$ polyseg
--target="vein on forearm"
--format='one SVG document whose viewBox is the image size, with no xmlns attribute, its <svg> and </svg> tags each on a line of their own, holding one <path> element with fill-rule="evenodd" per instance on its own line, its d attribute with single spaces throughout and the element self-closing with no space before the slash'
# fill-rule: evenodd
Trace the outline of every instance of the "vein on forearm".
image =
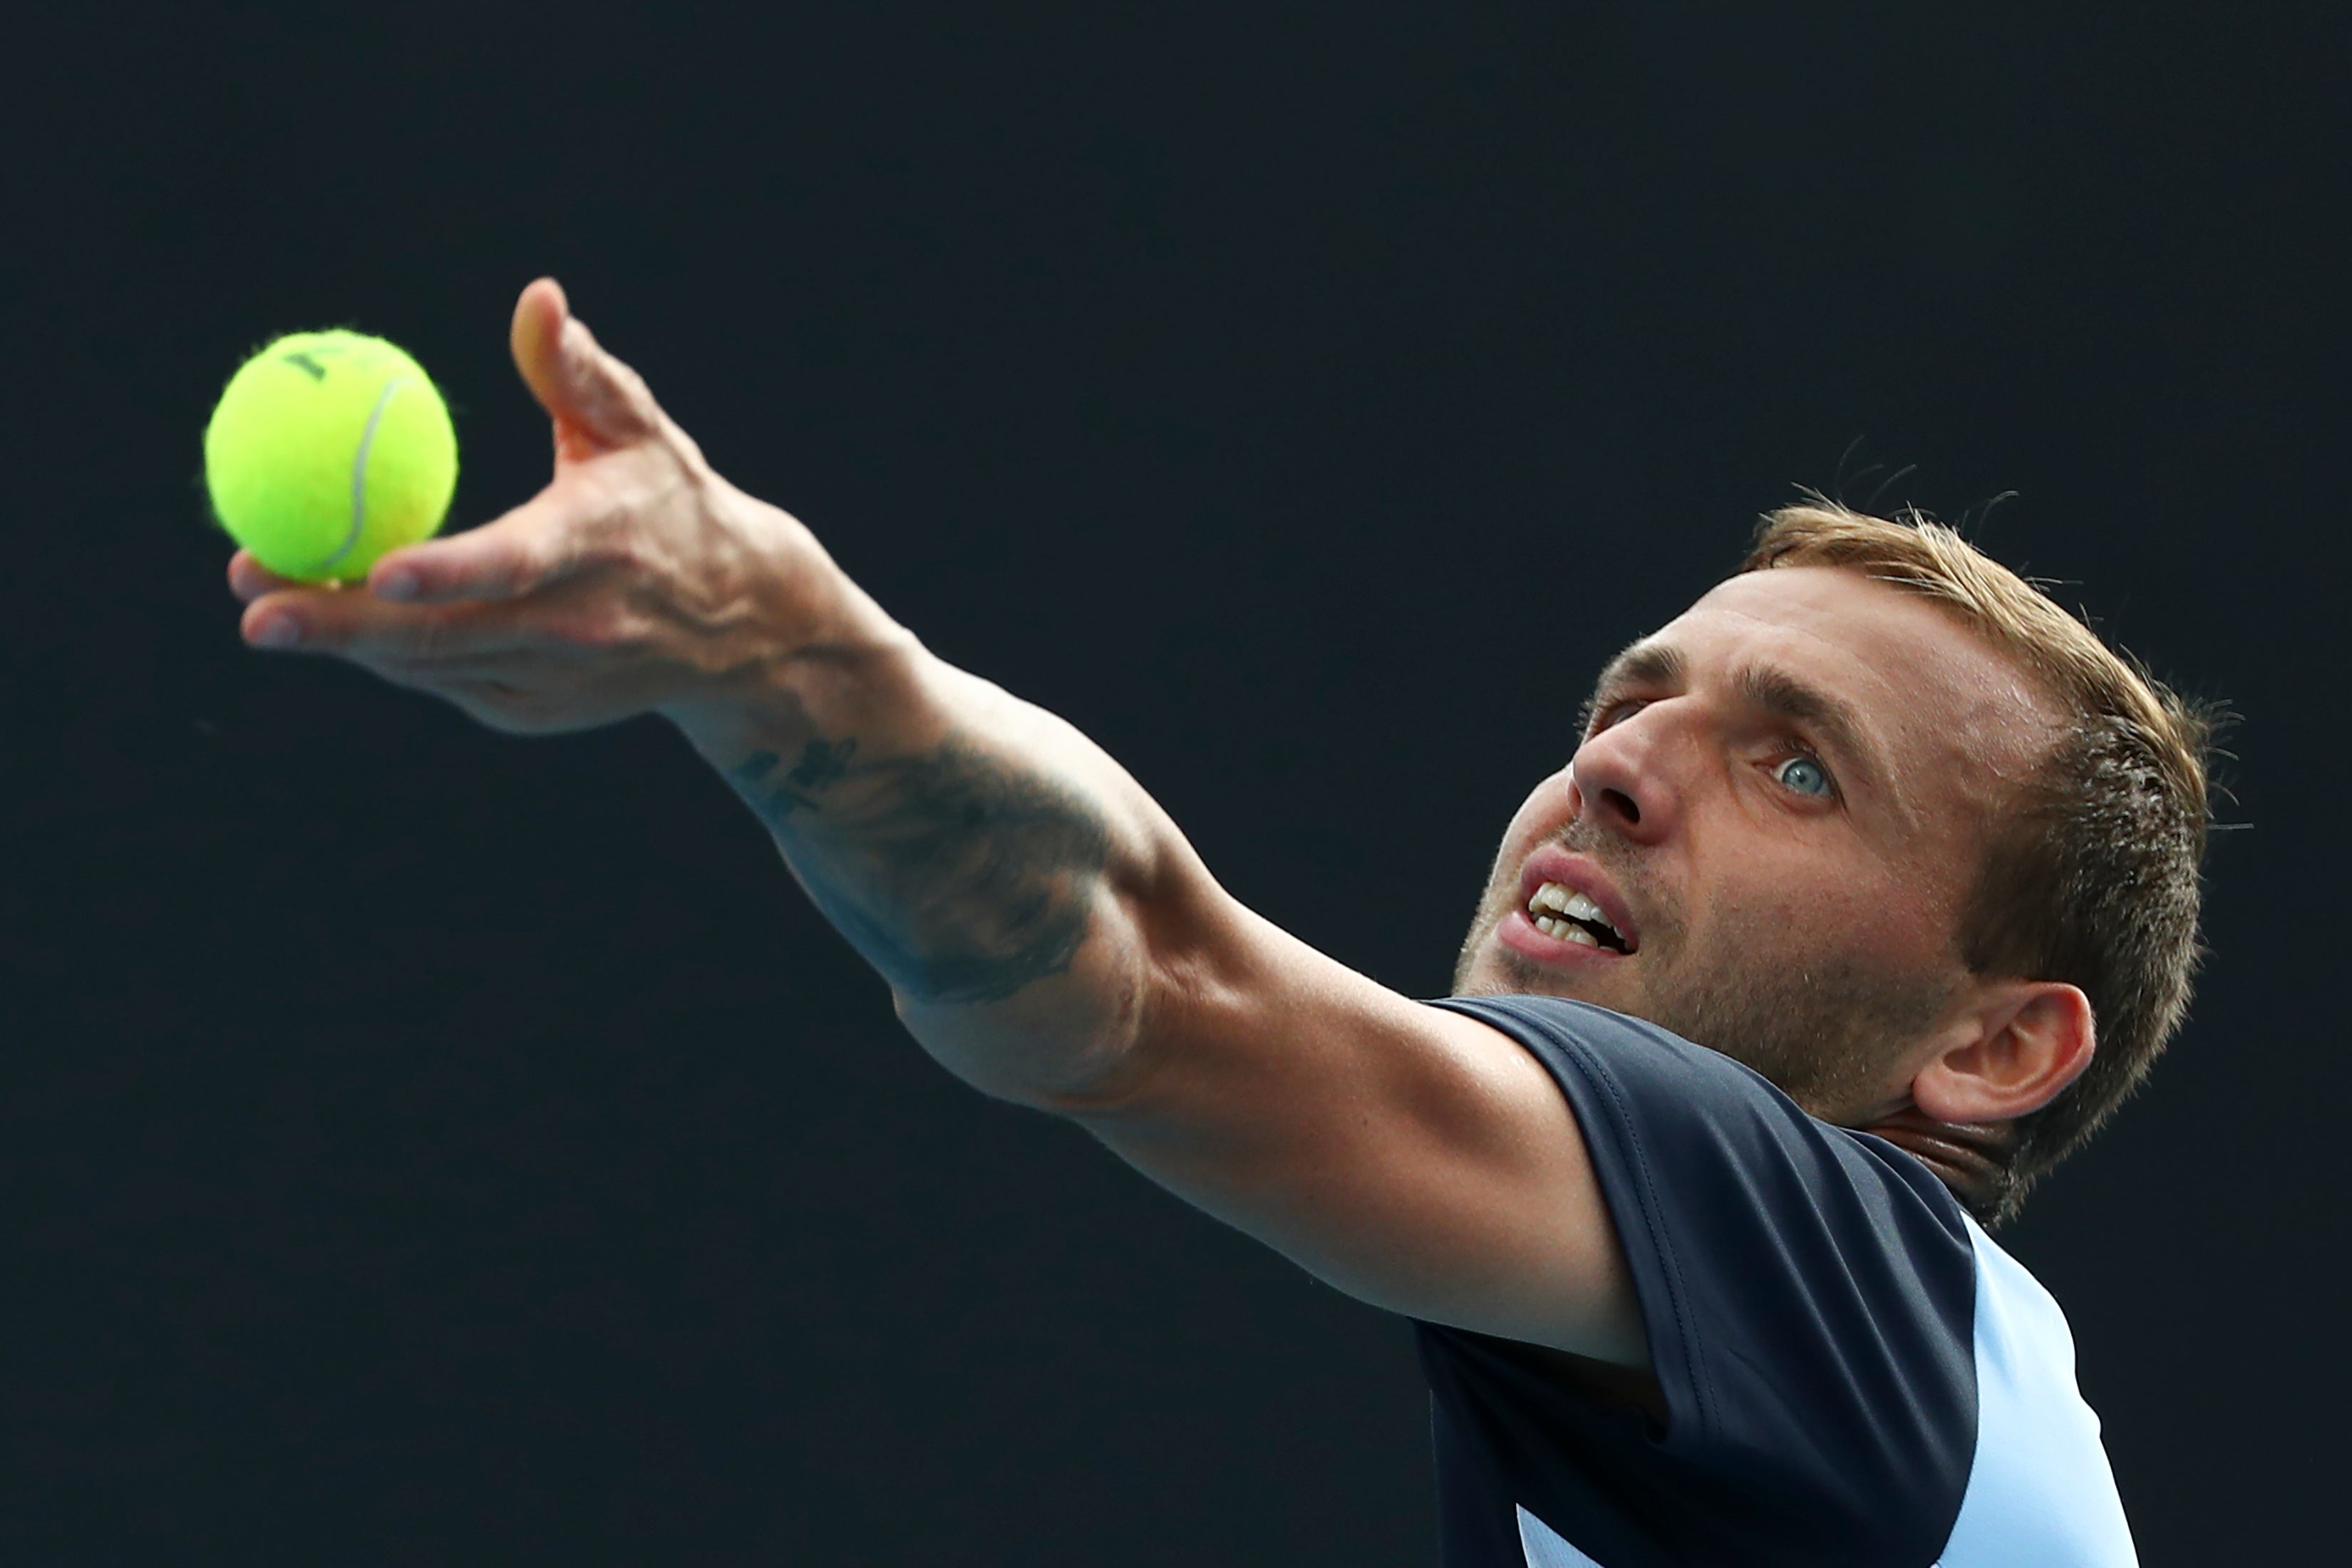
<svg viewBox="0 0 2352 1568">
<path fill-rule="evenodd" d="M 921 755 L 861 762 L 856 739 L 811 741 L 789 765 L 775 752 L 755 752 L 726 774 L 774 835 L 823 913 L 899 994 L 924 1004 L 1002 1002 L 1039 979 L 1068 970 L 1087 935 L 1111 845 L 1102 818 L 1070 790 L 953 739 Z"/>
</svg>

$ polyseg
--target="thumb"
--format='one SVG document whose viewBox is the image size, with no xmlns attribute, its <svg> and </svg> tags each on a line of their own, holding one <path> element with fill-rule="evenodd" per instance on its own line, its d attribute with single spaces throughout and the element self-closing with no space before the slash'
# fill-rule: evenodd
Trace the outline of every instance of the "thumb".
<svg viewBox="0 0 2352 1568">
<path fill-rule="evenodd" d="M 577 460 L 642 440 L 657 431 L 663 422 L 658 406 L 638 374 L 601 348 L 583 322 L 571 315 L 563 289 L 553 279 L 542 278 L 528 286 L 518 300 L 510 330 L 510 349 L 521 377 L 554 421 L 559 460 Z"/>
</svg>

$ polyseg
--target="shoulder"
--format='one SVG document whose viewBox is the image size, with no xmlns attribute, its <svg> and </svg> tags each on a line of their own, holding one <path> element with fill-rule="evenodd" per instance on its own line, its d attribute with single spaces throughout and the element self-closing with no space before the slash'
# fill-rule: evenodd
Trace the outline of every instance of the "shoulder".
<svg viewBox="0 0 2352 1568">
<path fill-rule="evenodd" d="M 1777 1171 L 1783 1181 L 1748 1198 L 1781 1197 L 1815 1204 L 1842 1191 L 1864 1210 L 1843 1216 L 1846 1221 L 1881 1221 L 1907 1230 L 1919 1226 L 1955 1257 L 1968 1251 L 1967 1219 L 1961 1205 L 1926 1165 L 1884 1140 L 1812 1118 L 1765 1077 L 1726 1055 L 1643 1020 L 1562 997 L 1493 996 L 1444 999 L 1434 1005 L 1474 1016 L 1513 1037 L 1545 1067 L 1574 1109 L 1588 1142 L 1605 1141 L 1633 1179 L 1649 1183 L 1668 1178 L 1654 1168 L 1661 1160 L 1674 1159 L 1673 1184 L 1684 1188 L 1731 1180 L 1743 1188 Z"/>
<path fill-rule="evenodd" d="M 2128 1563 L 2130 1546 L 2091 1415 L 2072 1382 L 2072 1344 L 2054 1300 L 1984 1234 L 1927 1167 L 1885 1141 L 1814 1120 L 1757 1072 L 1652 1024 L 1561 998 L 1486 997 L 1441 1003 L 1509 1035 L 1544 1066 L 1572 1110 L 1633 1279 L 1665 1416 L 1660 1425 L 1629 1423 L 1514 1347 L 1423 1328 L 1442 1419 L 1467 1468 L 1504 1488 L 1477 1510 L 1501 1531 L 1515 1508 L 1610 1562 L 1738 1560 L 1819 1563 L 1893 1562 Z M 1604 1493 L 1559 1478 L 1605 1473 L 1618 1479 Z"/>
<path fill-rule="evenodd" d="M 1633 1277 L 1667 1417 L 1665 1447 L 1695 1459 L 1737 1455 L 1759 1485 L 1863 1500 L 1957 1497 L 1974 1429 L 1971 1343 L 1977 1268 L 1965 1212 L 1927 1167 L 1889 1143 L 1812 1119 L 1768 1080 L 1738 1062 L 1649 1023 L 1561 998 L 1490 997 L 1444 1002 L 1510 1035 L 1548 1068 L 1576 1116 Z"/>
</svg>

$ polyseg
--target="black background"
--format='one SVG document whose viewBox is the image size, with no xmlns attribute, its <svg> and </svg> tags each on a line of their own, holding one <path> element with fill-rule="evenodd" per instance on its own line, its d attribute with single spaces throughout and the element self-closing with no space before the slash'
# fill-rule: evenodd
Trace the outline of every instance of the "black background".
<svg viewBox="0 0 2352 1568">
<path fill-rule="evenodd" d="M 548 271 L 737 481 L 808 519 L 849 569 L 940 651 L 1069 716 L 1131 766 L 1244 900 L 1386 983 L 1436 993 L 1508 811 L 1560 758 L 1591 670 L 1730 567 L 1752 516 L 1805 481 L 1953 515 L 2179 681 L 2242 712 L 2211 869 L 2211 961 L 2191 1025 L 2141 1100 L 2004 1237 L 2064 1301 L 2147 1563 L 2323 1560 L 2339 1548 L 2345 1355 L 2341 787 L 2344 35 L 2330 8 L 2146 5 L 894 6 L 611 12 L 193 7 L 13 26 L 6 119 L 5 875 L 0 1556 L 9 1563 L 1426 1563 L 1433 1552 L 1423 1396 L 1405 1332 L 1166 1199 L 1069 1129 L 962 1090 L 897 1034 L 883 989 L 798 900 L 756 825 L 657 721 L 546 742 L 503 739 L 343 668 L 244 651 L 201 500 L 197 435 L 227 372 L 279 331 L 351 323 L 409 345 L 457 405 L 463 522 L 496 515 L 544 478 L 545 430 L 503 357 L 513 292 Z"/>
</svg>

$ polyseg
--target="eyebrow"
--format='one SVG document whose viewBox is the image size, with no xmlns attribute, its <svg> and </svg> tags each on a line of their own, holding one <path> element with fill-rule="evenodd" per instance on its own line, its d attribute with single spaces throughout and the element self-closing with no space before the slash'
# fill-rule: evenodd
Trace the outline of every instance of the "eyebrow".
<svg viewBox="0 0 2352 1568">
<path fill-rule="evenodd" d="M 1775 668 L 1751 666 L 1741 668 L 1734 678 L 1735 687 L 1744 700 L 1762 711 L 1809 728 L 1832 750 L 1872 773 L 1881 773 L 1874 752 L 1864 741 L 1860 718 L 1849 703 Z"/>
<path fill-rule="evenodd" d="M 1681 685 L 1688 665 L 1680 650 L 1665 644 L 1641 639 L 1620 651 L 1603 667 L 1580 714 L 1580 731 L 1589 733 L 1605 698 L 1618 689 L 1628 687 Z"/>
<path fill-rule="evenodd" d="M 1805 727 L 1818 736 L 1824 747 L 1869 773 L 1884 778 L 1885 771 L 1875 748 L 1867 742 L 1860 715 L 1851 703 L 1784 671 L 1766 666 L 1746 665 L 1735 672 L 1731 683 L 1743 703 L 1760 711 Z M 1683 652 L 1670 645 L 1644 640 L 1625 647 L 1604 667 L 1583 710 L 1580 730 L 1588 734 L 1603 701 L 1618 689 L 1683 685 L 1689 665 Z"/>
</svg>

